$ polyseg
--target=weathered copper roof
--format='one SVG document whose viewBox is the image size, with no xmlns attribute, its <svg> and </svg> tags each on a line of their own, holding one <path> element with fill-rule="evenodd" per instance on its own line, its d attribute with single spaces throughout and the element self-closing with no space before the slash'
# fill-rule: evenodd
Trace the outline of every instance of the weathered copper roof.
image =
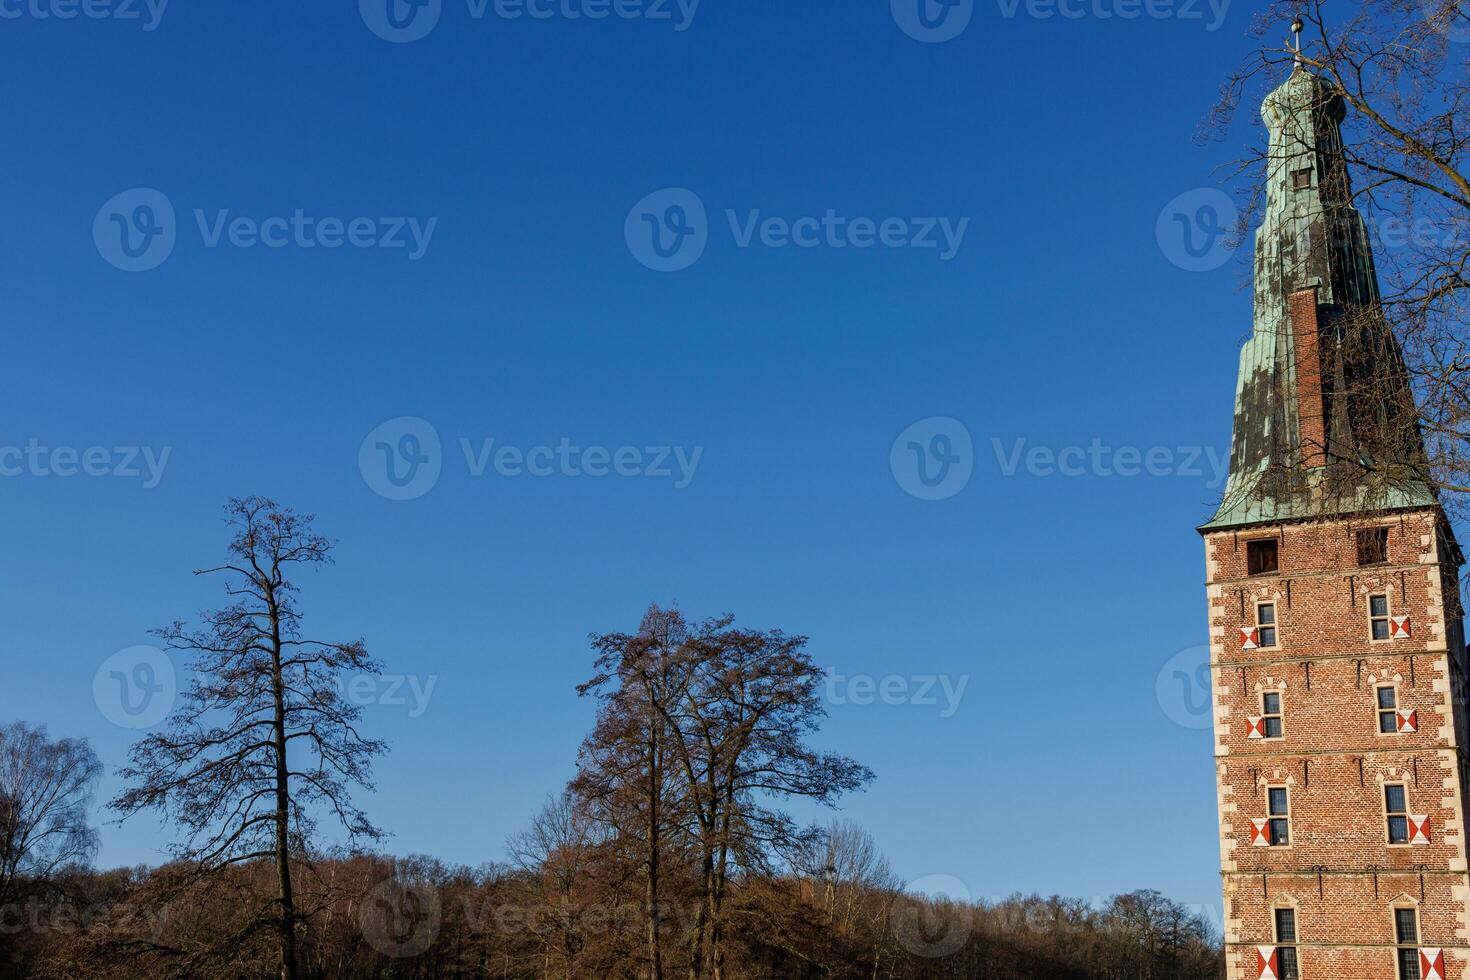
<svg viewBox="0 0 1470 980">
<path fill-rule="evenodd" d="M 1219 510 L 1200 531 L 1358 512 L 1436 506 L 1434 493 L 1418 480 L 1382 477 L 1384 452 L 1411 458 L 1410 473 L 1422 473 L 1423 449 L 1413 417 L 1413 402 L 1399 349 L 1382 315 L 1376 271 L 1364 220 L 1353 205 L 1339 131 L 1344 112 L 1343 101 L 1330 84 L 1299 67 L 1265 99 L 1261 112 L 1270 132 L 1266 209 L 1255 243 L 1253 334 L 1241 350 L 1229 480 Z M 1290 294 L 1316 287 L 1319 332 L 1327 466 L 1305 466 L 1298 401 L 1297 344 L 1287 306 Z"/>
</svg>

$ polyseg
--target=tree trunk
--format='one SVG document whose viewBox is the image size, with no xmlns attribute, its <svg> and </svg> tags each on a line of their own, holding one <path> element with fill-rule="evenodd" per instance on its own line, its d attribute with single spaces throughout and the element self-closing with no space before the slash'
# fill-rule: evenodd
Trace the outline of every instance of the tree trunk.
<svg viewBox="0 0 1470 980">
<path fill-rule="evenodd" d="M 714 871 L 714 877 L 710 900 L 711 914 L 709 947 L 711 963 L 710 977 L 714 980 L 723 980 L 724 953 L 723 948 L 723 907 L 728 871 L 728 847 L 729 819 L 727 814 L 724 833 Z"/>
<path fill-rule="evenodd" d="M 718 852 L 714 861 L 712 886 L 710 890 L 710 931 L 709 950 L 712 980 L 723 980 L 724 953 L 723 948 L 723 911 L 728 873 L 729 854 L 733 827 L 735 774 L 732 770 L 727 773 L 726 787 L 718 834 Z"/>
<path fill-rule="evenodd" d="M 646 913 L 647 919 L 647 938 L 649 949 L 651 980 L 663 980 L 663 969 L 661 952 L 660 919 L 658 904 L 659 854 L 661 843 L 660 836 L 662 776 L 659 754 L 660 748 L 655 719 L 650 719 L 649 758 L 649 791 L 648 796 Z"/>
<path fill-rule="evenodd" d="M 704 975 L 706 949 L 705 938 L 707 927 L 707 905 L 711 891 L 713 875 L 713 853 L 708 837 L 708 831 L 701 827 L 701 886 L 702 894 L 697 897 L 694 923 L 690 938 L 689 980 L 697 980 Z"/>
<path fill-rule="evenodd" d="M 276 861 L 279 891 L 279 933 L 281 980 L 297 980 L 298 974 L 295 944 L 294 922 L 295 918 L 289 856 L 289 775 L 285 726 L 285 699 L 282 666 L 282 646 L 277 602 L 273 591 L 267 590 L 272 632 L 272 677 L 274 704 L 274 734 L 276 765 L 276 811 L 275 815 Z"/>
</svg>

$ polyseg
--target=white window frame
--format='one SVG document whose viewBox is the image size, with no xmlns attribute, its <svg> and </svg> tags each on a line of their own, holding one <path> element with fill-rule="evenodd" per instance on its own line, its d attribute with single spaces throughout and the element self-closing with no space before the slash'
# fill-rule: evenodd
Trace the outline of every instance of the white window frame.
<svg viewBox="0 0 1470 980">
<path fill-rule="evenodd" d="M 1291 823 L 1291 814 L 1292 810 L 1290 785 L 1284 784 L 1267 784 L 1265 796 L 1267 825 L 1266 832 L 1268 845 L 1272 848 L 1291 848 L 1293 837 Z M 1282 790 L 1286 801 L 1285 813 L 1274 814 L 1271 809 L 1271 795 L 1274 790 Z M 1277 820 L 1284 821 L 1286 832 L 1286 839 L 1284 843 L 1277 844 L 1275 840 L 1274 825 Z"/>
<path fill-rule="evenodd" d="M 1394 682 L 1383 682 L 1374 685 L 1375 725 L 1376 733 L 1380 736 L 1400 736 L 1398 721 L 1399 700 L 1398 693 L 1398 684 Z M 1382 706 L 1380 692 L 1386 689 L 1392 691 L 1394 704 L 1392 708 L 1386 708 Z M 1382 727 L 1382 720 L 1384 715 L 1393 715 L 1393 727 L 1391 731 L 1384 731 Z"/>
<path fill-rule="evenodd" d="M 1367 613 L 1370 643 L 1391 643 L 1393 630 L 1392 624 L 1393 608 L 1390 594 L 1386 591 L 1378 593 L 1372 593 L 1367 596 Z M 1382 598 L 1384 605 L 1384 613 L 1380 616 L 1373 613 L 1373 599 Z M 1381 638 L 1375 636 L 1373 628 L 1376 622 L 1382 622 L 1385 630 L 1385 635 Z"/>
<path fill-rule="evenodd" d="M 1412 848 L 1412 840 L 1413 832 L 1410 820 L 1410 814 L 1412 809 L 1409 798 L 1409 788 L 1406 782 L 1396 781 L 1383 783 L 1383 803 L 1385 838 L 1389 847 L 1397 847 Z M 1389 811 L 1387 795 L 1390 787 L 1399 787 L 1403 792 L 1404 808 L 1402 812 Z M 1396 842 L 1392 839 L 1391 820 L 1396 817 L 1401 818 L 1404 822 L 1404 841 Z"/>
<path fill-rule="evenodd" d="M 1260 600 L 1255 603 L 1255 625 L 1257 633 L 1257 646 L 1262 649 L 1278 649 L 1280 645 L 1280 627 L 1277 603 L 1273 600 Z M 1261 620 L 1261 610 L 1269 606 L 1271 610 L 1271 623 L 1263 624 Z M 1273 641 L 1267 644 L 1265 630 L 1272 630 Z"/>
<path fill-rule="evenodd" d="M 1399 980 L 1406 980 L 1402 968 L 1401 955 L 1404 950 L 1412 950 L 1414 954 L 1414 970 L 1416 974 L 1420 973 L 1418 959 L 1422 934 L 1420 919 L 1417 905 L 1404 901 L 1400 901 L 1391 906 L 1391 933 L 1394 938 L 1395 960 L 1395 977 Z M 1402 911 L 1412 912 L 1414 924 L 1414 940 L 1412 944 L 1403 942 L 1398 931 L 1398 914 Z"/>
<path fill-rule="evenodd" d="M 1284 723 L 1284 702 L 1283 691 L 1278 690 L 1262 690 L 1260 699 L 1262 739 L 1273 740 L 1284 738 L 1285 734 Z M 1267 723 L 1274 718 L 1280 726 L 1280 732 L 1276 735 L 1270 735 Z M 1277 700 L 1277 711 L 1273 713 L 1267 710 L 1267 698 L 1274 696 Z"/>
</svg>

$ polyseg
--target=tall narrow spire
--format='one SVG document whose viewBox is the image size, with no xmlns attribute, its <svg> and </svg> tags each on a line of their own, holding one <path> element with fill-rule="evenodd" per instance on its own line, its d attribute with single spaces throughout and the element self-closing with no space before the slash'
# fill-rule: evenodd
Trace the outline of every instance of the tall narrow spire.
<svg viewBox="0 0 1470 980">
<path fill-rule="evenodd" d="M 1266 97 L 1261 112 L 1270 134 L 1265 211 L 1255 242 L 1253 334 L 1241 351 L 1230 475 L 1220 508 L 1206 529 L 1358 511 L 1432 505 L 1435 499 L 1421 480 L 1423 451 L 1414 422 L 1412 396 L 1399 350 L 1383 318 L 1378 282 L 1365 221 L 1354 206 L 1340 132 L 1346 106 L 1334 87 L 1308 70 L 1299 58 L 1289 78 Z M 1384 464 L 1399 460 L 1416 478 L 1383 480 Z"/>
</svg>

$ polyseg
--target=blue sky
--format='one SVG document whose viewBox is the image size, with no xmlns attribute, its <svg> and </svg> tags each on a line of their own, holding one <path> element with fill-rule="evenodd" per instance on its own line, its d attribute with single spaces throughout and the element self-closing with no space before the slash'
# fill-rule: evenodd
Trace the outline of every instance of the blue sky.
<svg viewBox="0 0 1470 980">
<path fill-rule="evenodd" d="M 703 0 L 692 16 L 569 18 L 597 0 L 561 0 L 546 19 L 446 0 L 419 41 L 385 41 L 356 4 L 175 4 L 60 20 L 56 0 L 0 0 L 0 120 L 12 138 L 0 191 L 5 383 L 0 390 L 0 587 L 6 598 L 0 715 L 91 738 L 111 776 L 137 732 L 115 724 L 104 663 L 161 625 L 218 602 L 218 585 L 189 575 L 222 552 L 219 506 L 231 495 L 262 492 L 309 512 L 340 542 L 337 566 L 302 580 L 309 627 L 320 636 L 364 639 L 401 686 L 371 693 L 367 727 L 393 744 L 364 803 L 397 850 L 471 863 L 503 857 L 503 840 L 566 780 L 593 709 L 572 688 L 590 674 L 588 632 L 631 628 L 651 600 L 810 635 L 813 656 L 839 676 L 821 741 L 872 766 L 879 778 L 842 811 L 870 829 L 905 879 L 952 875 L 979 897 L 1030 889 L 1089 897 L 1153 886 L 1191 904 L 1219 902 L 1213 769 L 1194 673 L 1206 635 L 1199 524 L 1217 495 L 1215 461 L 1226 450 L 1237 348 L 1251 324 L 1240 259 L 1204 271 L 1168 233 L 1178 212 L 1204 229 L 1215 173 L 1256 131 L 1200 147 L 1190 141 L 1224 74 L 1248 48 L 1248 7 L 1158 0 L 1141 15 L 1124 0 L 1065 6 L 976 0 L 957 36 L 932 43 L 911 38 L 887 3 Z M 101 864 L 158 861 L 171 831 L 141 818 L 104 829 Z M 387 458 L 429 460 L 406 492 L 385 481 Z M 675 271 L 655 271 L 654 227 L 675 251 Z M 127 272 L 122 227 L 153 268 Z"/>
</svg>

